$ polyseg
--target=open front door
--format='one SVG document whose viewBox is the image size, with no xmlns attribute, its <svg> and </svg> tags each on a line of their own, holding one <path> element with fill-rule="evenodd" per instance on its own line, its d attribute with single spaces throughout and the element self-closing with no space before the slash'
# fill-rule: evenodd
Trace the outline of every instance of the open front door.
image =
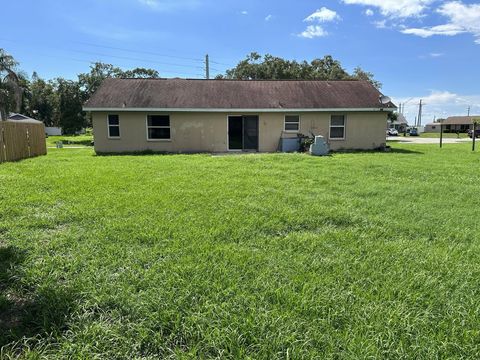
<svg viewBox="0 0 480 360">
<path fill-rule="evenodd" d="M 251 151 L 258 151 L 258 144 L 259 140 L 258 131 L 259 116 L 228 116 L 228 150 Z"/>
</svg>

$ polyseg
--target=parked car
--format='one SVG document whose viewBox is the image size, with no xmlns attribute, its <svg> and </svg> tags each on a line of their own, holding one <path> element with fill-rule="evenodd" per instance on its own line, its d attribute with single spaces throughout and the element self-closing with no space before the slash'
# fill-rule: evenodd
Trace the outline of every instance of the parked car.
<svg viewBox="0 0 480 360">
<path fill-rule="evenodd" d="M 391 128 L 387 130 L 387 135 L 390 136 L 397 136 L 399 135 L 398 131 L 394 128 Z"/>
<path fill-rule="evenodd" d="M 418 130 L 419 129 L 414 128 L 410 129 L 410 136 L 419 136 Z"/>
<path fill-rule="evenodd" d="M 479 138 L 480 136 L 480 129 L 476 129 L 475 132 L 475 138 Z M 473 129 L 469 129 L 468 131 L 468 135 L 471 139 L 473 134 Z"/>
</svg>

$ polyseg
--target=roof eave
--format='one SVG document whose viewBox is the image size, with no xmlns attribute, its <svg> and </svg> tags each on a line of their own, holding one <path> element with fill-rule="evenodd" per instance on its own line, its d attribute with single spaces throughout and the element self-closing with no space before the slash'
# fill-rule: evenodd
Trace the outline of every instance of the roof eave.
<svg viewBox="0 0 480 360">
<path fill-rule="evenodd" d="M 396 108 L 256 108 L 252 109 L 244 108 L 156 108 L 150 107 L 146 108 L 110 107 L 94 107 L 84 106 L 82 111 L 115 112 L 280 112 L 284 113 L 285 112 L 392 112 L 396 110 Z"/>
</svg>

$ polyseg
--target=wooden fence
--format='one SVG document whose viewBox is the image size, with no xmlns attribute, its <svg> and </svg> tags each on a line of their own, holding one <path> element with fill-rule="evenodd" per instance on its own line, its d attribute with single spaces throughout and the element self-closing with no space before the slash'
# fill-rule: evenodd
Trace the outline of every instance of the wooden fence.
<svg viewBox="0 0 480 360">
<path fill-rule="evenodd" d="M 8 161 L 14 161 L 46 154 L 46 144 L 44 124 L 39 122 L 19 121 L 0 121 L 0 163 Z"/>
</svg>

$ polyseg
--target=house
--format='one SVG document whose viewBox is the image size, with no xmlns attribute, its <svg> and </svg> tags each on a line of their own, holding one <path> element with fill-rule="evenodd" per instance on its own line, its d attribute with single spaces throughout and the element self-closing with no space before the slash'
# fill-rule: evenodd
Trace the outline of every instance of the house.
<svg viewBox="0 0 480 360">
<path fill-rule="evenodd" d="M 386 141 L 385 130 L 388 113 L 397 109 L 392 103 L 382 104 L 380 100 L 382 94 L 367 81 L 284 81 L 157 79 L 106 79 L 84 106 L 84 110 L 92 113 L 95 150 L 100 153 L 145 151 L 172 152 L 212 152 L 245 151 L 276 152 L 279 148 L 281 138 L 297 137 L 301 134 L 310 135 L 322 135 L 327 139 L 332 150 L 351 149 L 372 149 L 384 147 Z"/>
<path fill-rule="evenodd" d="M 441 123 L 439 122 L 434 122 L 432 123 L 427 123 L 425 126 L 425 132 L 428 133 L 440 133 L 441 125 Z"/>
<path fill-rule="evenodd" d="M 478 123 L 478 119 L 480 119 L 480 116 L 453 116 L 449 117 L 441 122 L 443 126 L 443 131 L 447 133 L 454 133 L 459 132 L 464 133 L 468 132 L 469 129 L 473 129 L 473 122 L 475 119 Z"/>
<path fill-rule="evenodd" d="M 406 119 L 403 114 L 399 113 L 397 115 L 397 119 L 393 121 L 389 121 L 388 127 L 390 128 L 394 128 L 399 131 L 398 132 L 402 133 L 407 131 L 408 125 L 408 123 Z"/>
</svg>

